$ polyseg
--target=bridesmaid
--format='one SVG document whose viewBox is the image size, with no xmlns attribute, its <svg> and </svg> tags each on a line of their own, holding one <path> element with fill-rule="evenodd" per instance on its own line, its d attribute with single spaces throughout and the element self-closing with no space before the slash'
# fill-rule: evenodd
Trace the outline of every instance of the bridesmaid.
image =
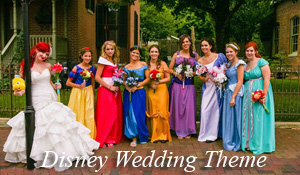
<svg viewBox="0 0 300 175">
<path fill-rule="evenodd" d="M 100 147 L 110 147 L 108 148 L 114 147 L 114 145 L 121 142 L 125 140 L 123 132 L 123 121 L 122 104 L 121 93 L 119 87 L 113 85 L 114 83 L 112 79 L 113 74 L 115 69 L 117 69 L 117 64 L 119 61 L 119 51 L 116 45 L 113 41 L 106 41 L 103 45 L 101 49 L 101 56 L 98 61 L 98 66 L 95 78 L 100 85 L 98 91 L 95 118 L 96 116 L 97 132 L 96 141 L 100 142 Z"/>
<path fill-rule="evenodd" d="M 137 86 L 136 86 L 130 88 L 126 83 L 125 88 L 123 95 L 123 110 L 125 118 L 125 134 L 128 138 L 133 139 L 129 146 L 135 147 L 138 139 L 141 144 L 147 143 L 148 139 L 148 130 L 145 122 L 146 118 L 146 93 L 144 89 L 144 85 L 146 85 L 149 81 L 149 72 L 148 68 L 147 63 L 140 61 L 139 62 L 139 58 L 142 53 L 140 46 L 135 46 L 130 49 L 130 63 L 125 66 L 124 70 L 127 74 L 131 72 L 135 73 L 139 78 Z"/>
<path fill-rule="evenodd" d="M 226 56 L 230 62 L 228 63 L 227 68 L 226 75 L 228 79 L 228 82 L 225 89 L 222 116 L 222 132 L 223 146 L 225 150 L 232 150 L 236 151 L 240 150 L 241 140 L 241 129 L 242 107 L 242 98 L 244 91 L 243 80 L 244 76 L 244 72 L 246 64 L 244 61 L 238 59 L 237 55 L 239 50 L 240 50 L 239 46 L 235 43 L 230 43 L 226 45 Z"/>
<path fill-rule="evenodd" d="M 220 134 L 218 134 L 219 130 L 219 126 L 220 116 L 222 112 L 222 95 L 220 91 L 216 86 L 212 79 L 211 73 L 214 66 L 220 67 L 222 65 L 227 63 L 227 60 L 224 54 L 220 53 L 213 53 L 214 47 L 214 43 L 213 39 L 209 38 L 202 39 L 200 43 L 201 47 L 201 51 L 205 54 L 198 61 L 200 65 L 206 66 L 208 70 L 208 74 L 204 77 L 200 76 L 200 80 L 204 82 L 202 86 L 202 93 L 201 106 L 200 117 L 201 115 L 200 129 L 198 141 L 203 142 L 212 142 L 216 140 Z"/>
<path fill-rule="evenodd" d="M 169 115 L 170 117 L 169 108 L 169 96 L 167 87 L 166 83 L 170 80 L 170 76 L 168 67 L 166 63 L 160 59 L 159 54 L 160 50 L 158 45 L 152 45 L 149 49 L 150 57 L 147 63 L 151 71 L 155 69 L 159 71 L 161 75 L 161 79 L 157 82 L 158 81 L 152 81 L 147 91 L 147 110 L 146 112 L 147 118 L 146 122 L 149 130 L 149 134 L 152 143 L 156 143 L 159 141 L 162 143 L 171 142 L 172 140 L 169 127 Z M 155 89 L 155 94 L 154 92 Z"/>
<path fill-rule="evenodd" d="M 81 63 L 73 67 L 72 71 L 69 74 L 68 81 L 67 79 L 66 85 L 72 87 L 72 89 L 68 105 L 76 115 L 76 120 L 92 131 L 89 134 L 92 139 L 96 139 L 96 128 L 94 112 L 94 95 L 95 83 L 95 79 L 96 78 L 92 77 L 86 82 L 81 78 L 80 73 L 81 71 L 86 70 L 92 71 L 94 76 L 96 72 L 96 68 L 90 64 L 92 57 L 92 52 L 90 48 L 84 47 L 79 52 L 79 58 Z"/>
<path fill-rule="evenodd" d="M 242 150 L 249 149 L 256 155 L 264 153 L 270 153 L 275 151 L 275 122 L 274 103 L 273 96 L 272 87 L 270 83 L 270 72 L 269 63 L 265 59 L 261 58 L 261 56 L 258 52 L 258 45 L 252 41 L 245 45 L 246 56 L 249 61 L 245 70 L 244 75 L 246 81 L 245 86 L 243 102 L 242 123 Z M 267 113 L 262 104 L 252 102 L 252 92 L 257 90 L 262 90 L 266 95 L 263 101 L 270 113 Z"/>
<path fill-rule="evenodd" d="M 184 34 L 179 37 L 179 43 L 182 49 L 182 50 L 176 52 L 173 56 L 171 62 L 169 66 L 170 72 L 174 75 L 172 79 L 169 87 L 170 101 L 170 117 L 169 121 L 170 125 L 170 129 L 175 130 L 178 139 L 182 139 L 184 138 L 189 139 L 191 136 L 191 134 L 196 134 L 196 127 L 195 123 L 196 113 L 196 95 L 194 83 L 194 78 L 188 78 L 184 80 L 184 89 L 183 86 L 182 75 L 176 73 L 173 69 L 182 63 L 183 61 L 188 60 L 190 63 L 192 68 L 194 68 L 197 61 L 196 58 L 199 58 L 198 54 L 192 51 L 192 44 L 190 36 Z"/>
</svg>

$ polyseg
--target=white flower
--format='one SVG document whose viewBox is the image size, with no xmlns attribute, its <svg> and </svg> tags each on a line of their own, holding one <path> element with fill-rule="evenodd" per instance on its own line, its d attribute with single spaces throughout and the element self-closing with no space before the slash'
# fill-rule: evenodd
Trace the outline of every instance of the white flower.
<svg viewBox="0 0 300 175">
<path fill-rule="evenodd" d="M 156 76 L 156 78 L 159 78 L 157 79 L 161 78 L 161 74 L 159 73 L 157 73 Z"/>
</svg>

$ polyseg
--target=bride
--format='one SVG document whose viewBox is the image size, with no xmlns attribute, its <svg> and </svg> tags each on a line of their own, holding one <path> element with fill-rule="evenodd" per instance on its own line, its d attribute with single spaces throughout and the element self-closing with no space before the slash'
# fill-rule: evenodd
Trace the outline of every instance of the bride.
<svg viewBox="0 0 300 175">
<path fill-rule="evenodd" d="M 55 156 L 49 156 L 45 157 L 45 153 L 51 151 L 55 152 L 60 157 L 83 157 L 87 159 L 93 154 L 93 150 L 99 148 L 99 143 L 89 137 L 90 130 L 85 127 L 76 121 L 76 116 L 71 109 L 61 103 L 57 102 L 57 96 L 54 89 L 61 88 L 61 84 L 57 83 L 53 84 L 51 80 L 51 76 L 50 72 L 51 68 L 51 64 L 45 61 L 49 58 L 50 46 L 48 43 L 40 42 L 30 51 L 31 67 L 32 99 L 33 107 L 35 110 L 35 129 L 33 143 L 30 157 L 36 161 L 35 166 L 37 168 L 42 167 L 46 164 L 48 169 L 53 167 L 58 171 L 62 171 L 68 168 L 67 166 L 60 166 L 60 164 L 54 162 Z M 15 163 L 19 162 L 26 163 L 25 126 L 23 110 L 7 122 L 8 125 L 12 127 L 11 131 L 4 146 L 3 152 L 6 152 L 5 160 L 9 162 Z M 21 63 L 20 75 L 24 78 L 24 64 Z M 24 91 L 14 91 L 14 95 L 24 95 Z"/>
</svg>

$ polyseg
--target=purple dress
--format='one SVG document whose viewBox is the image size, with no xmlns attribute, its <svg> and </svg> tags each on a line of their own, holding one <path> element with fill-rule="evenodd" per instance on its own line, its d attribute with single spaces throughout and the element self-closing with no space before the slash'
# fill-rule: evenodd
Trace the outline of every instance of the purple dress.
<svg viewBox="0 0 300 175">
<path fill-rule="evenodd" d="M 194 78 L 189 78 L 185 79 L 184 89 L 183 84 L 177 77 L 173 76 L 171 83 L 169 87 L 170 105 L 170 120 L 169 118 L 170 129 L 175 130 L 178 137 L 185 137 L 192 134 L 196 134 L 196 126 L 195 122 L 196 112 L 196 93 L 194 83 Z M 175 67 L 179 65 L 184 61 L 185 57 L 180 56 L 178 50 Z M 187 58 L 193 68 L 195 67 L 196 59 L 194 58 Z M 198 55 L 195 53 L 195 57 Z"/>
</svg>

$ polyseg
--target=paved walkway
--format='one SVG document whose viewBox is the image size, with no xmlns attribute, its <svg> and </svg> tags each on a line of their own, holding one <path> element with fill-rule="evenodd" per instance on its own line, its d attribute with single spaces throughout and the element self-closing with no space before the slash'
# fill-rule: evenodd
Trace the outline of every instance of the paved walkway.
<svg viewBox="0 0 300 175">
<path fill-rule="evenodd" d="M 8 128 L 0 128 L 0 171 L 1 175 L 5 175 L 16 174 L 20 175 L 25 174 L 40 174 L 44 175 L 61 174 L 81 174 L 85 175 L 90 174 L 111 174 L 115 175 L 120 174 L 169 174 L 167 175 L 176 174 L 300 174 L 300 129 L 288 129 L 276 128 L 276 151 L 271 154 L 264 154 L 259 156 L 255 156 L 255 165 L 257 164 L 257 160 L 264 161 L 262 156 L 266 156 L 266 161 L 259 164 L 260 165 L 266 164 L 263 168 L 257 166 L 251 167 L 253 157 L 245 168 L 245 161 L 242 162 L 242 166 L 238 167 L 242 161 L 240 156 L 253 156 L 253 153 L 245 153 L 241 151 L 237 152 L 229 151 L 223 151 L 223 155 L 227 156 L 227 164 L 230 157 L 233 165 L 237 164 L 237 166 L 233 168 L 227 165 L 224 167 L 222 166 L 225 158 L 223 158 L 218 168 L 217 165 L 219 157 L 215 153 L 212 157 L 210 164 L 213 167 L 207 167 L 209 160 L 209 154 L 206 155 L 206 151 L 218 151 L 222 150 L 222 142 L 221 140 L 211 143 L 201 143 L 197 141 L 197 137 L 196 135 L 189 139 L 178 140 L 173 134 L 173 142 L 164 144 L 160 143 L 148 143 L 144 145 L 139 145 L 135 148 L 131 148 L 129 145 L 129 140 L 119 144 L 113 148 L 106 148 L 95 150 L 95 156 L 99 156 L 104 160 L 106 155 L 108 157 L 107 161 L 99 172 L 95 172 L 100 168 L 99 158 L 96 162 L 96 167 L 74 167 L 76 163 L 73 163 L 73 167 L 63 172 L 57 172 L 53 169 L 45 169 L 43 168 L 30 171 L 26 169 L 24 164 L 12 164 L 4 161 L 4 152 L 2 151 L 3 145 L 9 133 L 10 129 Z M 117 168 L 118 151 L 137 151 L 125 167 L 123 167 L 124 161 Z M 139 167 L 136 168 L 132 166 L 140 163 L 133 164 L 133 158 L 138 157 L 134 160 L 142 159 L 141 164 L 143 160 L 145 160 L 144 164 L 148 165 L 150 161 L 150 156 L 154 153 L 152 164 L 152 167 L 147 167 L 143 168 Z M 162 168 L 160 165 L 162 156 L 166 153 L 165 160 Z M 183 170 L 186 168 L 190 171 L 193 167 L 194 169 L 193 173 L 188 173 Z M 177 162 L 175 160 L 177 156 L 185 156 Z M 155 159 L 160 167 L 154 167 Z M 181 160 L 183 160 L 183 166 L 180 167 Z M 194 158 L 190 156 L 197 157 L 193 163 Z M 176 162 L 176 167 L 173 166 Z M 154 150 L 156 152 L 150 152 Z"/>
</svg>

